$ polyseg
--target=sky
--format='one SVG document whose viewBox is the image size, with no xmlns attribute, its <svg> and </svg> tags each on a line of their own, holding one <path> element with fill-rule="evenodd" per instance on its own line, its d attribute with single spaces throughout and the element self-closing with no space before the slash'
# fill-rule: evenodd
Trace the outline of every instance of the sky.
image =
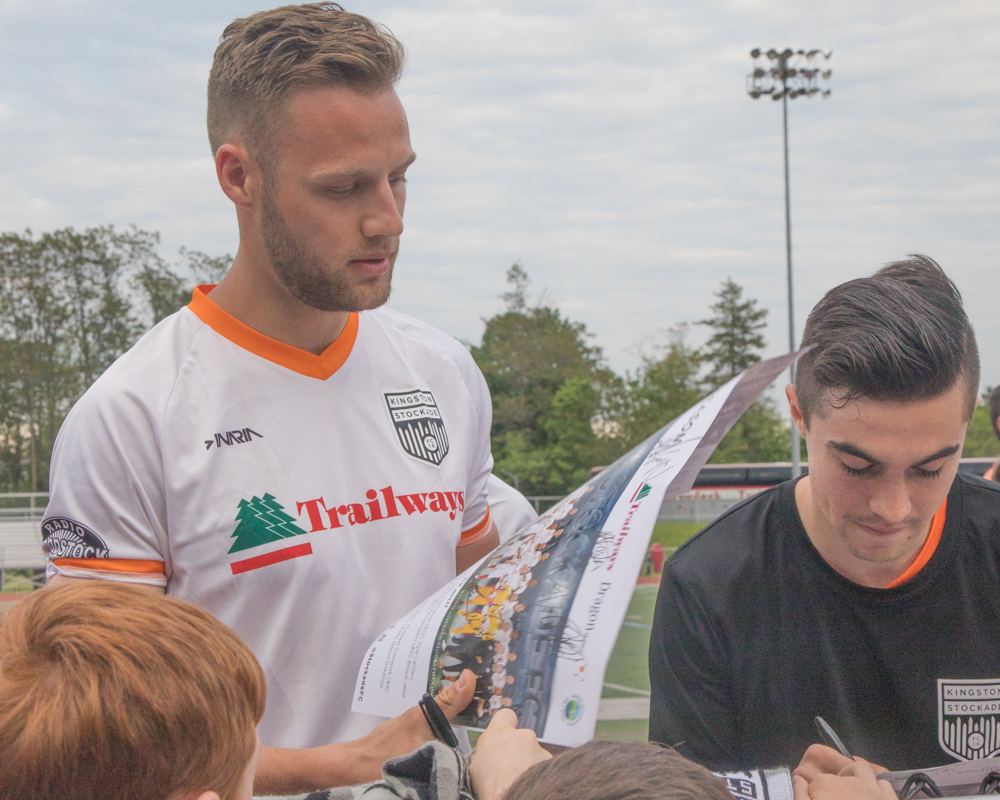
<svg viewBox="0 0 1000 800">
<path fill-rule="evenodd" d="M 798 98 L 788 104 L 796 331 L 825 290 L 913 252 L 937 259 L 962 290 L 981 345 L 984 385 L 1000 385 L 1000 269 L 1000 4 L 992 0 L 841 0 L 837 3 L 782 0 L 508 0 L 359 0 L 346 6 L 386 24 L 408 48 L 408 68 L 399 86 L 418 159 L 409 174 L 406 222 L 390 305 L 468 342 L 479 343 L 485 319 L 502 310 L 506 271 L 516 260 L 529 273 L 533 290 L 589 329 L 618 373 L 637 369 L 641 354 L 679 324 L 705 318 L 722 281 L 730 277 L 770 311 L 766 333 L 769 355 L 788 350 L 781 105 L 745 92 L 753 46 L 832 49 L 830 98 Z M 218 37 L 227 22 L 263 7 L 247 0 L 174 0 L 170 3 L 108 0 L 0 0 L 0 231 L 131 224 L 161 233 L 163 255 L 173 257 L 181 246 L 219 256 L 237 250 L 235 214 L 217 184 L 205 132 L 205 83 Z M 694 325 L 687 339 L 697 345 L 708 332 Z"/>
</svg>

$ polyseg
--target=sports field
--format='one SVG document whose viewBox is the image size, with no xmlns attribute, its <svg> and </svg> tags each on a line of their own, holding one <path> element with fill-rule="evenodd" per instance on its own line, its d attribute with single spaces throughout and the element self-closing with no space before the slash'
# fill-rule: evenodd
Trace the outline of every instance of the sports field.
<svg viewBox="0 0 1000 800">
<path fill-rule="evenodd" d="M 650 687 L 647 664 L 647 655 L 650 632 L 658 584 L 638 584 L 635 590 L 606 672 L 602 699 L 640 700 L 648 697 Z M 648 726 L 646 718 L 632 719 L 605 719 L 598 721 L 596 738 L 615 740 L 643 740 L 647 738 Z M 658 523 L 652 538 L 670 552 L 703 527 L 703 523 Z"/>
</svg>

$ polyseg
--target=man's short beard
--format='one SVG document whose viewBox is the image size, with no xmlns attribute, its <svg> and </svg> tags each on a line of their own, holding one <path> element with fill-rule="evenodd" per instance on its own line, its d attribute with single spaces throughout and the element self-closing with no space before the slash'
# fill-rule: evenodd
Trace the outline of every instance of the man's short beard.
<svg viewBox="0 0 1000 800">
<path fill-rule="evenodd" d="M 350 284 L 344 272 L 330 272 L 316 254 L 307 250 L 294 239 L 280 210 L 275 202 L 275 191 L 266 177 L 261 208 L 262 235 L 264 245 L 276 275 L 280 281 L 296 299 L 317 310 L 333 312 L 355 312 L 379 307 L 388 300 L 391 289 L 392 263 L 384 277 L 384 282 L 372 282 L 372 293 L 365 297 Z"/>
</svg>

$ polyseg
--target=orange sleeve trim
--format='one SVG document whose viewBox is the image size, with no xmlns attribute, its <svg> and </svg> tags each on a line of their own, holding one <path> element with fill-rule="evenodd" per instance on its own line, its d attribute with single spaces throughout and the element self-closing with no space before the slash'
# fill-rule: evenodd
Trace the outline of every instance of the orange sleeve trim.
<svg viewBox="0 0 1000 800">
<path fill-rule="evenodd" d="M 488 505 L 487 510 L 481 521 L 471 528 L 462 532 L 460 539 L 459 546 L 465 546 L 473 543 L 481 539 L 488 534 L 492 527 L 492 520 Z"/>
<path fill-rule="evenodd" d="M 933 517 L 929 534 L 915 561 L 904 573 L 886 587 L 893 588 L 901 585 L 915 577 L 928 562 L 936 550 L 941 540 L 946 519 L 947 497 Z"/>
<path fill-rule="evenodd" d="M 350 312 L 345 328 L 334 342 L 321 354 L 317 355 L 271 338 L 253 329 L 229 314 L 207 296 L 216 285 L 205 284 L 195 287 L 189 309 L 214 331 L 243 349 L 269 361 L 308 377 L 325 380 L 332 376 L 345 362 L 352 351 L 358 329 L 358 313 Z"/>
<path fill-rule="evenodd" d="M 138 574 L 156 574 L 163 575 L 165 565 L 163 561 L 123 559 L 112 559 L 98 558 L 90 559 L 58 558 L 53 560 L 54 565 L 61 568 L 82 569 L 105 572 L 118 572 Z"/>
</svg>

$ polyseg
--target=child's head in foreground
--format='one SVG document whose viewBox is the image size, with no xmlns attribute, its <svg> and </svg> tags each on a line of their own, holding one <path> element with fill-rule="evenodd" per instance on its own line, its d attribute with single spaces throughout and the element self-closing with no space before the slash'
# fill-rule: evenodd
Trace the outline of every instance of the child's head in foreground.
<svg viewBox="0 0 1000 800">
<path fill-rule="evenodd" d="M 594 741 L 580 747 L 564 751 L 552 759 L 536 764 L 523 773 L 504 794 L 502 800 L 624 800 L 733 800 L 724 780 L 714 775 L 705 768 L 683 757 L 675 751 L 654 743 Z"/>
<path fill-rule="evenodd" d="M 207 613 L 187 603 L 120 584 L 94 581 L 36 592 L 0 620 L 0 800 L 127 798 L 133 800 L 250 800 L 259 746 L 255 728 L 263 713 L 266 689 L 260 666 L 236 634 Z M 647 743 L 594 742 L 527 769 L 503 795 L 507 800 L 732 800 L 723 781 L 671 750 Z M 506 764 L 508 753 L 501 749 L 491 755 Z"/>
<path fill-rule="evenodd" d="M 187 603 L 119 584 L 94 581 L 36 592 L 0 619 L 0 798 L 80 800 L 114 797 L 136 800 L 193 799 L 213 791 L 222 800 L 249 800 L 258 749 L 256 727 L 264 711 L 266 689 L 260 666 L 238 636 L 207 613 Z"/>
</svg>

